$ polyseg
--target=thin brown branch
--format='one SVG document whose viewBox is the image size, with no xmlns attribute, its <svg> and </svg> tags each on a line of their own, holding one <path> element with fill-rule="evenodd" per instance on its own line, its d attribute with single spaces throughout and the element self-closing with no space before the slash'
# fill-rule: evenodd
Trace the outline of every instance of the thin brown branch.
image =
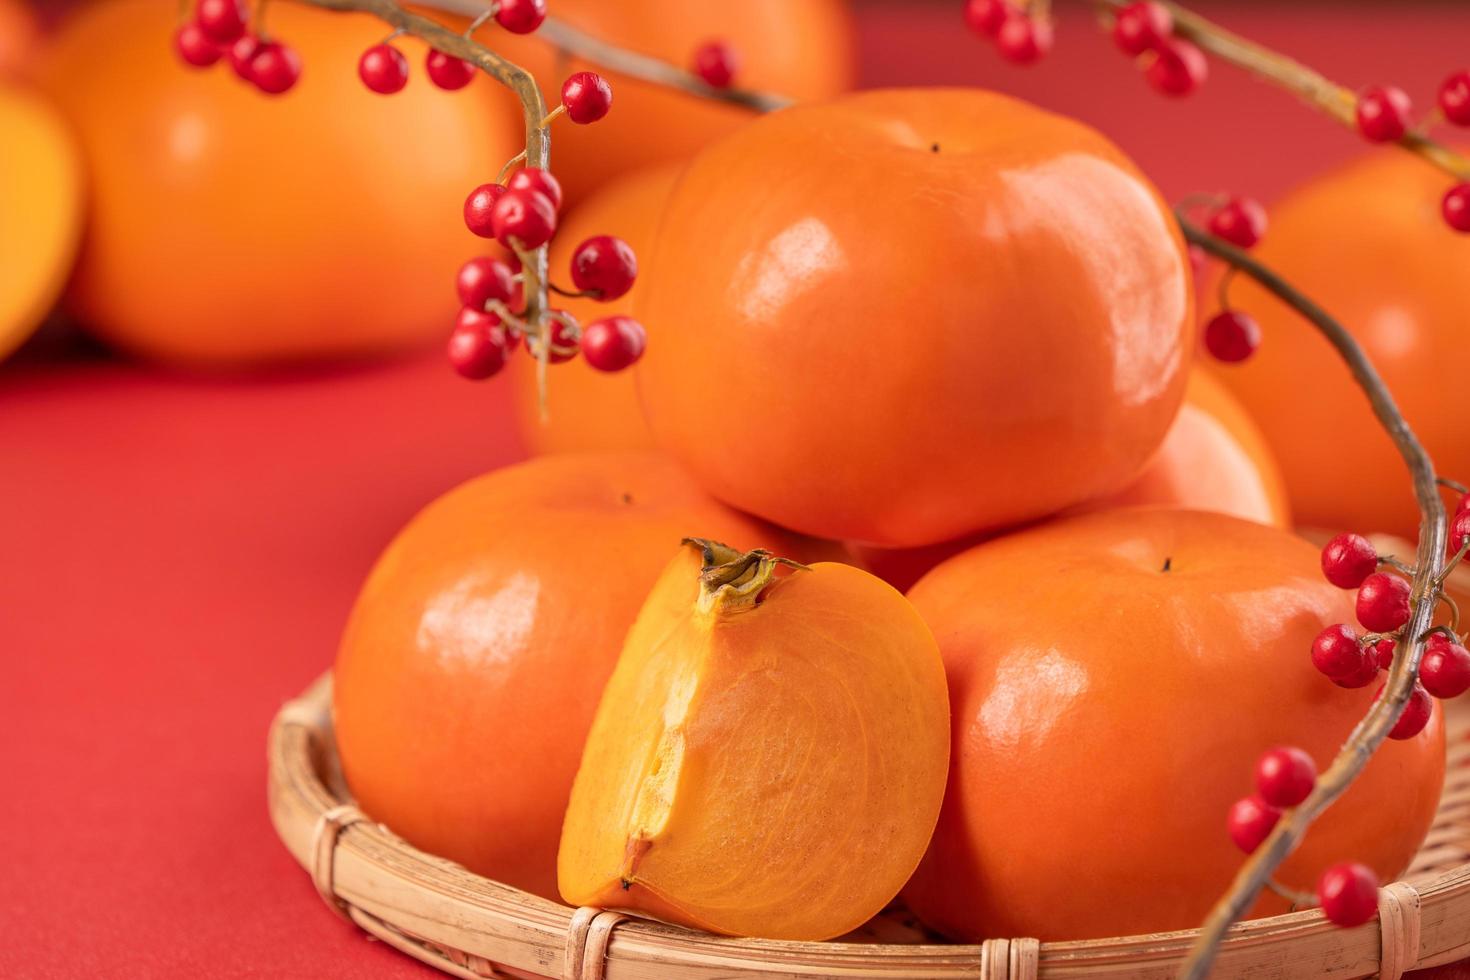
<svg viewBox="0 0 1470 980">
<path fill-rule="evenodd" d="M 1350 89 L 1334 82 L 1312 68 L 1243 37 L 1169 0 L 1160 0 L 1173 16 L 1176 33 L 1216 57 L 1296 95 L 1306 102 L 1355 132 L 1357 95 Z M 1470 180 L 1470 159 L 1412 129 L 1397 141 L 1401 147 L 1420 156 L 1458 180 Z M 1098 8 L 1114 11 L 1126 5 L 1129 0 L 1092 0 Z"/>
<path fill-rule="evenodd" d="M 706 84 L 696 75 L 661 59 L 618 47 L 553 16 L 548 16 L 536 33 L 560 52 L 628 77 L 680 90 L 702 98 L 734 104 L 759 112 L 771 111 L 791 105 L 792 99 L 776 93 L 736 88 L 717 89 Z M 489 6 L 488 0 L 421 0 L 416 6 L 462 16 L 481 16 Z"/>
<path fill-rule="evenodd" d="M 1417 680 L 1425 633 L 1431 628 L 1440 593 L 1439 579 L 1446 549 L 1446 517 L 1433 464 L 1362 348 L 1338 321 L 1258 260 L 1196 227 L 1181 215 L 1178 220 L 1187 240 L 1242 271 L 1309 320 L 1338 351 L 1407 465 L 1421 512 L 1421 529 L 1412 584 L 1410 617 L 1399 643 L 1384 693 L 1354 729 L 1334 761 L 1321 774 L 1309 798 L 1284 814 L 1271 834 L 1243 864 L 1230 887 L 1210 913 L 1180 975 L 1191 980 L 1204 980 L 1228 927 L 1247 913 L 1274 872 L 1299 844 L 1312 822 L 1352 784 L 1397 721 Z"/>
</svg>

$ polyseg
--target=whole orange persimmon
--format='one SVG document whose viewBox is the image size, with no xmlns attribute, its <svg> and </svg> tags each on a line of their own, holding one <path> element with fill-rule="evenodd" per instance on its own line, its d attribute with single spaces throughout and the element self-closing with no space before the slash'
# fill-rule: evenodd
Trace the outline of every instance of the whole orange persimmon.
<svg viewBox="0 0 1470 980">
<path fill-rule="evenodd" d="M 1446 227 L 1438 205 L 1446 189 L 1445 175 L 1406 154 L 1379 153 L 1331 171 L 1292 193 L 1271 209 L 1270 226 L 1257 249 L 1260 258 L 1338 319 L 1360 341 L 1442 474 L 1470 480 L 1470 417 L 1463 409 L 1462 386 L 1451 377 L 1470 349 L 1470 316 L 1466 312 L 1464 285 L 1470 275 L 1470 238 Z M 1297 519 L 1304 525 L 1414 536 L 1419 515 L 1403 462 L 1338 355 L 1309 323 L 1243 276 L 1230 286 L 1232 305 L 1256 317 L 1264 332 L 1260 348 L 1248 362 L 1218 368 L 1218 374 L 1254 416 L 1279 459 Z M 1346 452 L 1341 433 L 1350 433 Z"/>
<path fill-rule="evenodd" d="M 299 50 L 304 66 L 299 83 L 284 95 L 269 97 L 235 76 L 226 58 L 205 71 L 188 67 L 169 49 L 178 7 L 158 0 L 103 0 L 77 7 L 58 34 L 42 75 L 77 132 L 92 184 L 83 253 L 70 293 L 71 304 L 83 323 L 107 342 L 143 355 L 190 366 L 236 367 L 299 359 L 373 355 L 441 341 L 454 321 L 454 269 L 483 246 L 457 219 L 467 191 L 495 174 L 519 146 L 519 118 L 485 79 L 457 92 L 441 91 L 419 76 L 391 99 L 369 92 L 358 77 L 357 60 L 384 35 L 381 22 L 369 15 L 335 13 L 296 3 L 272 4 L 268 12 L 271 35 Z M 414 39 L 396 41 L 413 64 L 422 64 L 426 48 Z"/>
<path fill-rule="evenodd" d="M 39 44 L 40 31 L 34 11 L 24 0 L 0 0 L 0 76 L 26 74 L 32 66 L 34 56 Z"/>
<path fill-rule="evenodd" d="M 855 72 L 855 28 L 845 0 L 743 0 L 736 6 L 720 0 L 557 0 L 549 9 L 554 17 L 611 44 L 688 68 L 699 45 L 716 39 L 727 43 L 737 54 L 738 66 L 734 82 L 741 87 L 770 90 L 799 100 L 825 99 L 849 88 Z M 554 168 L 570 201 L 577 201 L 607 179 L 647 165 L 681 159 L 754 118 L 752 111 L 681 93 L 664 86 L 642 82 L 575 59 L 561 59 L 542 32 L 520 37 L 487 25 L 485 41 L 537 76 L 549 106 L 559 105 L 562 81 L 573 72 L 593 69 L 606 76 L 614 92 L 611 112 L 595 124 L 582 126 L 559 122 L 554 137 Z"/>
<path fill-rule="evenodd" d="M 548 371 L 547 416 L 542 418 L 536 368 L 533 359 L 517 357 L 508 368 L 518 427 L 527 446 L 535 453 L 650 449 L 655 447 L 639 402 L 634 376 L 637 368 L 611 373 L 595 370 L 580 357 Z M 548 263 L 553 282 L 568 284 L 568 264 L 576 246 L 591 236 L 606 234 L 625 239 L 642 262 L 651 249 L 655 228 L 683 165 L 682 161 L 638 169 L 606 182 L 564 217 L 551 248 Z M 584 298 L 559 299 L 557 303 L 584 324 L 615 313 L 634 310 L 642 290 L 641 275 L 627 294 L 607 304 Z"/>
<path fill-rule="evenodd" d="M 1223 513 L 1277 527 L 1290 528 L 1289 508 L 1278 466 L 1253 420 L 1230 394 L 1209 374 L 1197 369 L 1189 377 L 1186 400 L 1158 452 L 1130 486 L 1116 494 L 1077 506 L 1072 514 L 1127 506 L 1152 505 Z M 900 590 L 907 590 L 934 566 L 989 537 L 981 536 L 911 549 L 891 549 L 851 546 L 866 567 Z"/>
<path fill-rule="evenodd" d="M 1121 152 L 1087 126 L 1001 95 L 975 90 L 911 89 L 863 93 L 765 116 L 697 155 L 674 190 L 648 267 L 638 312 L 656 335 L 638 369 L 639 387 L 653 433 L 717 498 L 802 532 L 895 547 L 918 546 L 1032 519 L 1125 487 L 1158 448 L 1182 401 L 1193 338 L 1192 298 L 1182 241 L 1160 196 Z"/>
<path fill-rule="evenodd" d="M 953 738 L 949 791 L 928 853 L 904 894 L 922 920 L 951 937 L 1030 936 L 1045 940 L 1090 938 L 1195 927 L 1228 885 L 1243 858 L 1226 833 L 1227 811 L 1235 800 L 1252 794 L 1255 760 L 1274 745 L 1298 745 L 1324 769 L 1375 697 L 1375 687 L 1341 690 L 1312 667 L 1312 640 L 1326 625 L 1353 620 L 1352 595 L 1323 580 L 1316 548 L 1284 531 L 1222 515 L 1146 508 L 1110 511 L 1065 520 L 983 544 L 937 567 L 908 593 L 939 641 L 949 679 Z M 1345 796 L 1325 813 L 1276 877 L 1288 887 L 1309 891 L 1327 864 L 1360 860 L 1388 881 L 1404 870 L 1432 822 L 1444 773 L 1444 732 L 1437 707 L 1427 727 L 1412 739 L 1385 744 Z M 1286 912 L 1285 901 L 1267 894 L 1253 914 Z"/>
<path fill-rule="evenodd" d="M 75 144 L 56 110 L 35 94 L 0 82 L 0 133 L 4 136 L 0 155 L 0 359 L 4 358 L 37 328 L 58 298 L 76 257 L 83 207 L 83 174 Z"/>
<path fill-rule="evenodd" d="M 924 853 L 944 794 L 949 750 L 948 706 L 944 670 L 932 633 L 904 597 L 872 575 L 845 564 L 822 562 L 778 575 L 782 563 L 768 552 L 744 553 L 717 542 L 691 539 L 659 578 L 631 630 L 593 722 L 568 808 L 558 858 L 560 892 L 570 904 L 643 910 L 665 920 L 722 933 L 780 939 L 822 940 L 848 932 L 870 919 L 895 897 Z"/>
<path fill-rule="evenodd" d="M 555 899 L 556 857 L 561 822 L 588 729 L 629 627 L 678 543 L 688 535 L 707 535 L 809 559 L 823 556 L 821 549 L 713 502 L 667 459 L 650 453 L 549 456 L 473 479 L 430 505 L 404 529 L 382 555 L 360 594 L 344 633 L 333 678 L 336 737 L 347 782 L 364 810 L 416 846 L 503 882 Z"/>
</svg>

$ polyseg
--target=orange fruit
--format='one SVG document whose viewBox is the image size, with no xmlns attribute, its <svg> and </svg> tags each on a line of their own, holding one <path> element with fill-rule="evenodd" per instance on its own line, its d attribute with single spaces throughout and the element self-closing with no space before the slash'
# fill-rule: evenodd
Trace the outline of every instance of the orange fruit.
<svg viewBox="0 0 1470 980">
<path fill-rule="evenodd" d="M 0 246 L 0 359 L 21 344 L 40 324 L 57 299 L 75 260 L 82 216 L 83 182 L 76 148 L 63 120 L 50 105 L 34 94 L 0 83 L 0 133 L 4 133 L 4 150 L 0 154 Z"/>
<path fill-rule="evenodd" d="M 343 635 L 334 676 L 335 727 L 345 778 L 363 809 L 413 845 L 516 887 L 555 899 L 558 834 L 588 729 L 627 632 L 672 551 L 688 535 L 707 535 L 810 559 L 823 557 L 823 549 L 728 509 L 707 497 L 672 462 L 652 454 L 595 454 L 546 457 L 476 478 L 429 505 L 389 545 L 364 585 Z"/>
<path fill-rule="evenodd" d="M 983 91 L 910 89 L 864 93 L 767 115 L 697 155 L 675 188 L 647 269 L 639 309 L 655 336 L 638 368 L 639 387 L 654 435 L 717 497 L 789 528 L 885 546 L 914 547 L 1037 518 L 1126 486 L 1160 445 L 1182 400 L 1194 334 L 1191 291 L 1182 243 L 1163 200 L 1125 156 L 1091 128 L 1012 99 Z"/>
<path fill-rule="evenodd" d="M 29 72 L 40 43 L 40 29 L 34 10 L 23 0 L 0 0 L 0 76 L 25 74 Z"/>
<path fill-rule="evenodd" d="M 1275 460 L 1253 420 L 1223 387 L 1208 374 L 1196 369 L 1189 377 L 1186 400 L 1158 452 L 1130 486 L 1111 496 L 1079 505 L 1071 514 L 1136 505 L 1154 505 L 1222 513 L 1283 528 L 1291 527 L 1285 491 Z M 897 588 L 905 591 L 936 565 L 994 535 L 983 535 L 912 549 L 887 549 L 853 545 L 853 551 L 870 570 Z"/>
<path fill-rule="evenodd" d="M 823 562 L 779 576 L 773 557 L 701 540 L 687 543 L 655 585 L 630 632 L 592 726 L 566 814 L 558 861 L 561 894 L 570 904 L 645 910 L 662 919 L 725 934 L 815 940 L 841 935 L 863 924 L 894 898 L 923 854 L 944 794 L 949 748 L 946 679 L 933 636 L 905 598 L 875 577 L 847 565 Z"/>
<path fill-rule="evenodd" d="M 547 370 L 547 417 L 541 415 L 535 364 L 531 358 L 517 357 L 508 369 L 518 427 L 526 444 L 535 453 L 650 449 L 654 444 L 640 405 L 634 378 L 637 368 L 611 373 L 594 370 L 580 357 Z M 608 304 L 587 299 L 556 299 L 556 303 L 584 324 L 615 313 L 634 311 L 643 286 L 641 269 L 650 251 L 656 225 L 683 165 L 678 162 L 639 169 L 607 181 L 565 216 L 550 250 L 549 267 L 553 281 L 570 287 L 569 261 L 578 244 L 593 235 L 608 234 L 622 238 L 632 247 L 640 262 L 640 276 L 628 294 Z"/>
<path fill-rule="evenodd" d="M 1353 621 L 1352 595 L 1323 580 L 1316 548 L 1287 532 L 1223 515 L 1160 509 L 1127 509 L 1068 519 L 983 544 L 937 567 L 909 592 L 939 641 L 949 679 L 953 738 L 949 790 L 930 849 L 904 894 L 924 922 L 952 937 L 1030 936 L 1049 941 L 1194 928 L 1229 884 L 1243 859 L 1226 833 L 1227 811 L 1235 800 L 1252 794 L 1255 761 L 1274 745 L 1297 745 L 1324 769 L 1375 697 L 1375 687 L 1341 690 L 1313 668 L 1309 651 L 1316 634 L 1329 624 Z M 1347 859 L 1368 864 L 1387 882 L 1404 870 L 1432 823 L 1444 771 L 1444 733 L 1438 708 L 1425 730 L 1407 741 L 1385 743 L 1352 788 L 1320 819 L 1276 877 L 1290 889 L 1310 890 L 1326 866 Z M 1284 901 L 1267 893 L 1253 909 L 1256 915 L 1287 911 Z"/>
<path fill-rule="evenodd" d="M 305 67 L 296 88 L 279 97 L 268 97 L 235 76 L 226 59 L 206 71 L 184 66 L 168 47 L 177 19 L 176 5 L 155 0 L 104 0 L 77 8 L 59 32 L 45 70 L 48 86 L 77 131 L 93 184 L 84 250 L 69 298 L 78 315 L 98 336 L 124 349 L 165 361 L 197 366 L 236 367 L 279 361 L 379 354 L 444 340 L 454 320 L 454 270 L 485 244 L 465 230 L 458 216 L 467 191 L 494 174 L 519 147 L 519 124 L 491 82 L 481 79 L 457 93 L 438 90 L 421 73 L 391 99 L 367 91 L 355 69 L 361 51 L 383 39 L 383 24 L 369 15 L 334 13 L 300 4 L 270 5 L 270 34 L 298 49 Z M 423 63 L 426 47 L 407 37 L 396 42 L 415 67 Z"/>
<path fill-rule="evenodd" d="M 845 0 L 745 0 L 735 7 L 721 0 L 558 0 L 550 11 L 557 18 L 608 43 L 687 68 L 698 45 L 721 38 L 736 50 L 741 65 L 734 83 L 740 87 L 765 89 L 803 101 L 827 98 L 850 87 L 855 71 L 855 28 Z M 483 40 L 537 76 L 550 109 L 559 105 L 562 81 L 576 71 L 595 70 L 607 77 L 614 94 L 610 113 L 595 124 L 577 125 L 561 119 L 555 126 L 552 142 L 552 166 L 571 202 L 580 199 L 604 180 L 644 166 L 681 159 L 753 119 L 752 110 L 727 105 L 641 81 L 574 59 L 561 59 L 541 35 L 515 36 L 492 26 L 485 27 Z"/>
<path fill-rule="evenodd" d="M 1363 346 L 1443 475 L 1470 480 L 1470 423 L 1452 372 L 1470 349 L 1470 317 L 1466 317 L 1463 285 L 1470 267 L 1470 238 L 1446 227 L 1438 206 L 1447 186 L 1444 174 L 1405 154 L 1381 152 L 1326 173 L 1282 200 L 1272 209 L 1270 227 L 1257 250 L 1260 258 L 1338 319 Z M 1264 329 L 1262 346 L 1248 362 L 1218 368 L 1218 374 L 1256 419 L 1279 460 L 1297 520 L 1305 525 L 1414 537 L 1419 517 L 1405 465 L 1338 355 L 1309 323 L 1243 276 L 1230 286 L 1232 304 L 1255 317 Z"/>
</svg>

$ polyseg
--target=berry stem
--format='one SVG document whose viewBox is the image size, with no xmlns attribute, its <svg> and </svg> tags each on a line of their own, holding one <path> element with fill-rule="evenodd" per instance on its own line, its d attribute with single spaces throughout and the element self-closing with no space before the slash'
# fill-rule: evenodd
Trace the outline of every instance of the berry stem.
<svg viewBox="0 0 1470 980">
<path fill-rule="evenodd" d="M 509 159 L 497 175 L 496 182 L 498 184 L 504 185 L 512 172 L 517 167 L 524 164 L 527 158 L 526 150 L 523 150 Z"/>
<path fill-rule="evenodd" d="M 1415 570 L 1401 560 L 1394 556 L 1380 556 L 1379 561 L 1379 565 L 1389 567 L 1405 576 L 1407 578 L 1412 578 Z"/>
<path fill-rule="evenodd" d="M 1464 484 L 1458 481 L 1446 477 L 1440 476 L 1437 481 L 1440 486 L 1460 494 L 1470 494 L 1470 489 Z"/>
<path fill-rule="evenodd" d="M 1355 92 L 1332 81 L 1310 67 L 1234 33 L 1170 0 L 1160 0 L 1173 16 L 1176 35 L 1190 41 L 1214 56 L 1294 94 L 1354 132 L 1358 131 L 1356 112 L 1358 97 Z M 1459 180 L 1470 180 L 1470 159 L 1412 129 L 1394 141 Z M 1115 11 L 1127 5 L 1128 0 L 1092 0 L 1100 11 Z"/>
<path fill-rule="evenodd" d="M 1179 976 L 1191 980 L 1205 980 L 1229 925 L 1245 915 L 1279 866 L 1299 844 L 1313 821 L 1349 787 L 1393 728 L 1413 693 L 1424 648 L 1422 637 L 1429 631 L 1442 591 L 1442 573 L 1448 533 L 1445 510 L 1433 464 L 1362 348 L 1345 328 L 1318 305 L 1248 253 L 1208 234 L 1181 215 L 1177 218 L 1187 240 L 1249 276 L 1312 323 L 1337 350 L 1368 399 L 1376 415 L 1401 454 L 1410 473 L 1421 513 L 1421 526 L 1410 600 L 1410 618 L 1400 637 L 1384 693 L 1354 729 L 1336 758 L 1321 774 L 1311 794 L 1298 806 L 1285 812 L 1271 833 L 1240 868 L 1233 882 L 1209 914 Z"/>
<path fill-rule="evenodd" d="M 548 126 L 557 118 L 567 112 L 565 105 L 559 105 L 549 112 L 541 121 L 540 125 L 544 128 Z"/>
<path fill-rule="evenodd" d="M 1470 540 L 1467 540 L 1457 552 L 1449 560 L 1436 580 L 1436 585 L 1442 587 L 1449 577 L 1461 563 L 1470 549 Z M 1453 601 L 1446 594 L 1445 598 L 1453 605 Z M 1456 610 L 1456 617 L 1458 622 L 1458 610 Z M 1454 632 L 1458 632 L 1457 626 Z"/>
</svg>

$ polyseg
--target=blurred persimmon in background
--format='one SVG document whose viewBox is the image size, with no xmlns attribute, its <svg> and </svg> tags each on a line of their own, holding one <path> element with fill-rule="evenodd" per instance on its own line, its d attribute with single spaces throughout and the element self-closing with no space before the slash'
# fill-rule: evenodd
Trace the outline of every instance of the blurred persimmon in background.
<svg viewBox="0 0 1470 980">
<path fill-rule="evenodd" d="M 697 48 L 710 41 L 723 41 L 734 51 L 738 64 L 733 83 L 738 87 L 770 90 L 803 101 L 829 97 L 850 87 L 855 73 L 855 28 L 845 0 L 746 0 L 734 5 L 721 0 L 558 0 L 549 7 L 551 15 L 608 43 L 689 68 Z M 642 165 L 682 158 L 754 117 L 752 110 L 719 104 L 632 79 L 599 66 L 561 57 L 541 35 L 516 36 L 493 26 L 482 28 L 484 42 L 535 74 L 551 108 L 559 104 L 562 80 L 575 71 L 596 70 L 608 78 L 614 92 L 611 113 L 592 126 L 558 123 L 553 140 L 553 167 L 570 201 L 578 200 L 599 182 Z"/>
<path fill-rule="evenodd" d="M 481 78 L 459 92 L 440 91 L 421 73 L 426 46 L 406 37 L 397 42 L 417 70 L 405 90 L 388 99 L 368 91 L 358 77 L 357 58 L 384 35 L 383 25 L 371 16 L 333 13 L 293 3 L 269 5 L 269 34 L 299 50 L 305 68 L 295 88 L 271 98 L 235 76 L 227 57 L 205 71 L 184 66 L 171 48 L 178 6 L 161 0 L 104 0 L 77 7 L 61 28 L 41 74 L 78 134 L 91 181 L 90 214 L 69 304 L 84 324 L 109 343 L 160 360 L 196 366 L 239 367 L 278 361 L 378 354 L 443 339 L 455 312 L 454 269 L 483 246 L 458 219 L 467 190 L 493 176 L 520 145 L 520 121 L 493 82 Z"/>
<path fill-rule="evenodd" d="M 1068 513 L 1075 514 L 1130 506 L 1149 505 L 1222 513 L 1267 525 L 1290 528 L 1291 516 L 1279 467 L 1257 426 L 1237 400 L 1210 375 L 1197 368 L 1189 376 L 1185 402 L 1158 451 L 1132 485 L 1115 494 L 1079 505 Z M 936 565 L 981 541 L 981 537 L 910 549 L 884 549 L 853 545 L 853 552 L 867 568 L 901 590 L 906 590 Z"/>
<path fill-rule="evenodd" d="M 26 74 L 33 63 L 39 40 L 40 32 L 36 17 L 31 7 L 23 0 L 0 0 L 0 77 Z"/>
<path fill-rule="evenodd" d="M 41 97 L 0 81 L 0 359 L 9 354 L 39 326 L 61 292 L 75 260 L 82 215 L 82 173 L 75 146 L 62 118 Z M 8 28 L 0 22 L 0 33 Z"/>
<path fill-rule="evenodd" d="M 1439 210 L 1446 185 L 1443 173 L 1408 154 L 1385 151 L 1333 170 L 1292 193 L 1272 209 L 1270 227 L 1257 249 L 1260 258 L 1343 323 L 1363 346 L 1443 475 L 1470 480 L 1470 416 L 1463 407 L 1464 384 L 1446 375 L 1446 367 L 1461 363 L 1470 345 L 1470 314 L 1465 289 L 1470 280 L 1470 239 L 1447 228 Z M 1280 462 L 1296 519 L 1303 525 L 1414 537 L 1419 515 L 1403 462 L 1339 357 L 1313 326 L 1243 276 L 1230 286 L 1231 304 L 1255 317 L 1264 329 L 1261 347 L 1248 362 L 1218 367 L 1218 374 L 1255 417 Z"/>
<path fill-rule="evenodd" d="M 535 362 L 529 357 L 517 357 L 509 371 L 518 426 L 527 447 L 534 453 L 653 448 L 654 443 L 640 406 L 634 376 L 636 369 L 612 373 L 595 370 L 580 358 L 552 370 L 548 383 L 548 417 L 541 419 Z M 602 185 L 566 216 L 552 245 L 549 262 L 552 281 L 568 285 L 568 262 L 577 245 L 588 237 L 605 233 L 624 239 L 641 259 L 650 251 L 657 223 L 684 163 L 674 162 L 634 170 Z M 585 298 L 558 300 L 559 305 L 584 323 L 625 309 L 635 311 L 640 285 L 637 280 L 629 292 L 610 305 Z"/>
</svg>

